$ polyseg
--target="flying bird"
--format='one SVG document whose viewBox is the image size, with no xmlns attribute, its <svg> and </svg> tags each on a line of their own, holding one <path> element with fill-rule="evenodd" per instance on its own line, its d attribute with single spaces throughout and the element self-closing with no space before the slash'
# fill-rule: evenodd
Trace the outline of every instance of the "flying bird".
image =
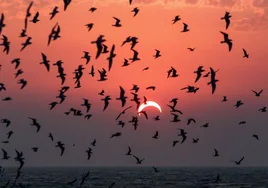
<svg viewBox="0 0 268 188">
<path fill-rule="evenodd" d="M 142 164 L 142 162 L 146 159 L 141 159 L 134 155 L 132 155 L 136 160 L 136 164 Z"/>
<path fill-rule="evenodd" d="M 221 44 L 225 43 L 228 45 L 229 53 L 232 49 L 233 43 L 232 44 L 232 39 L 229 39 L 229 35 L 226 33 L 221 31 L 219 32 L 223 35 L 224 39 L 225 40 L 221 41 Z"/>
<path fill-rule="evenodd" d="M 128 109 L 132 108 L 132 106 L 130 106 L 126 108 L 121 112 L 120 113 L 115 120 L 118 120 L 119 119 L 121 115 L 125 114 Z"/>
<path fill-rule="evenodd" d="M 7 36 L 3 35 L 2 34 L 3 39 L 2 37 L 3 42 L 4 43 L 0 44 L 2 46 L 4 46 L 4 48 L 3 52 L 6 52 L 6 54 L 9 54 L 10 48 L 10 41 L 9 41 Z"/>
<path fill-rule="evenodd" d="M 96 7 L 92 7 L 88 10 L 91 11 L 92 13 L 97 10 L 97 8 Z"/>
<path fill-rule="evenodd" d="M 259 139 L 259 138 L 257 134 L 253 134 L 252 137 L 257 139 L 258 141 Z"/>
<path fill-rule="evenodd" d="M 186 48 L 190 51 L 193 52 L 195 49 L 196 48 Z"/>
<path fill-rule="evenodd" d="M 50 20 L 51 20 L 55 17 L 58 12 L 59 14 L 58 8 L 59 7 L 55 6 L 51 13 L 48 13 L 52 16 L 50 16 Z"/>
<path fill-rule="evenodd" d="M 243 52 L 244 54 L 243 58 L 249 58 L 249 55 L 245 49 L 243 47 Z"/>
<path fill-rule="evenodd" d="M 29 117 L 28 118 L 32 120 L 32 122 L 31 126 L 35 126 L 37 128 L 37 132 L 36 130 L 37 134 L 40 130 L 41 126 L 37 121 L 37 119 Z"/>
<path fill-rule="evenodd" d="M 56 146 L 54 147 L 59 148 L 60 148 L 61 152 L 60 155 L 61 157 L 64 153 L 65 149 L 65 144 L 64 144 L 60 141 L 58 141 Z"/>
<path fill-rule="evenodd" d="M 86 59 L 86 64 L 88 64 L 90 62 L 91 58 L 92 57 L 88 54 L 90 53 L 86 51 L 82 51 L 84 52 L 84 56 L 80 58 L 85 59 Z"/>
<path fill-rule="evenodd" d="M 141 59 L 138 57 L 139 54 L 136 50 L 132 49 L 133 53 L 134 51 L 133 57 L 128 60 L 132 60 L 132 63 Z"/>
<path fill-rule="evenodd" d="M 201 78 L 202 74 L 205 70 L 204 71 L 203 66 L 199 66 L 197 70 L 198 71 L 193 72 L 197 74 L 197 78 L 196 76 L 195 82 L 196 82 Z"/>
<path fill-rule="evenodd" d="M 221 18 L 221 20 L 225 20 L 226 26 L 226 30 L 227 30 L 230 24 L 230 18 L 233 17 L 229 14 L 231 13 L 226 11 L 224 17 Z"/>
<path fill-rule="evenodd" d="M 48 72 L 50 71 L 50 66 L 49 62 L 50 62 L 47 58 L 47 56 L 43 53 L 41 53 L 42 57 L 42 60 L 44 61 L 40 62 L 40 64 L 44 64 Z"/>
<path fill-rule="evenodd" d="M 20 58 L 16 58 L 12 60 L 11 63 L 12 64 L 16 63 L 15 64 L 15 68 L 16 70 L 19 66 L 21 62 L 21 59 Z"/>
<path fill-rule="evenodd" d="M 109 100 L 111 100 L 110 96 L 108 95 L 109 96 L 104 97 L 106 98 L 100 99 L 104 101 L 104 106 L 103 111 L 105 111 L 109 104 Z"/>
<path fill-rule="evenodd" d="M 119 85 L 120 89 L 120 94 L 119 98 L 116 98 L 116 100 L 121 100 L 121 106 L 124 107 L 125 106 L 127 97 L 125 95 L 125 90 L 120 86 Z"/>
<path fill-rule="evenodd" d="M 152 138 L 154 139 L 158 139 L 159 137 L 158 136 L 159 134 L 157 130 L 156 132 Z"/>
<path fill-rule="evenodd" d="M 3 13 L 1 14 L 0 23 L 0 34 L 1 34 L 3 29 L 6 25 L 4 22 L 5 17 Z"/>
<path fill-rule="evenodd" d="M 21 84 L 20 90 L 21 89 L 22 89 L 26 86 L 28 82 L 26 80 L 22 79 L 21 79 L 16 83 L 20 84 Z"/>
<path fill-rule="evenodd" d="M 128 151 L 125 155 L 131 156 L 132 155 L 131 152 L 132 151 L 129 145 L 128 147 Z"/>
<path fill-rule="evenodd" d="M 68 7 L 72 1 L 73 0 L 63 0 L 64 4 L 64 11 L 66 11 Z"/>
<path fill-rule="evenodd" d="M 114 137 L 119 137 L 123 134 L 121 132 L 117 132 L 113 134 L 112 134 L 110 138 L 110 139 Z"/>
<path fill-rule="evenodd" d="M 40 21 L 38 18 L 39 18 L 39 12 L 36 12 L 36 13 L 32 20 L 29 21 L 35 23 L 36 23 Z"/>
<path fill-rule="evenodd" d="M 214 157 L 218 157 L 219 155 L 219 154 L 218 150 L 214 148 Z"/>
<path fill-rule="evenodd" d="M 160 51 L 156 49 L 155 48 L 156 54 L 152 57 L 155 57 L 155 59 L 161 57 Z"/>
<path fill-rule="evenodd" d="M 88 28 L 88 32 L 93 28 L 94 24 L 95 23 L 91 23 L 84 25 Z"/>
<path fill-rule="evenodd" d="M 115 51 L 114 53 L 115 49 L 115 45 L 113 45 L 110 52 L 110 56 L 106 59 L 109 61 L 109 64 L 108 71 L 112 70 L 111 69 L 113 64 L 113 60 L 116 56 Z"/>
<path fill-rule="evenodd" d="M 218 71 L 214 71 L 214 69 L 210 67 L 210 71 L 211 75 L 210 73 L 211 77 L 211 81 L 207 83 L 209 84 L 207 85 L 211 85 L 212 91 L 212 93 L 213 95 L 216 89 L 216 82 L 220 81 L 216 79 L 216 72 Z"/>
<path fill-rule="evenodd" d="M 235 162 L 236 165 L 240 165 L 243 160 L 244 160 L 244 156 L 238 161 L 232 161 Z"/>
<path fill-rule="evenodd" d="M 27 30 L 28 20 L 28 19 L 31 15 L 31 12 L 30 11 L 32 6 L 34 2 L 33 1 L 31 2 L 30 3 L 26 11 L 26 14 L 24 22 L 24 30 Z"/>
<path fill-rule="evenodd" d="M 136 7 L 130 12 L 134 12 L 134 16 L 132 17 L 134 17 L 138 14 L 139 10 L 139 9 L 140 8 Z"/>
<path fill-rule="evenodd" d="M 120 22 L 121 22 L 121 20 L 115 17 L 113 17 L 116 21 L 117 22 L 113 25 L 111 26 L 117 27 L 121 27 L 122 26 Z"/>
<path fill-rule="evenodd" d="M 181 20 L 180 16 L 178 15 L 176 15 L 174 19 L 172 21 L 173 23 L 171 24 L 175 24 L 176 22 Z"/>
<path fill-rule="evenodd" d="M 180 32 L 187 32 L 191 30 L 188 29 L 188 25 L 185 23 L 183 23 L 184 27 L 182 31 Z"/>
</svg>

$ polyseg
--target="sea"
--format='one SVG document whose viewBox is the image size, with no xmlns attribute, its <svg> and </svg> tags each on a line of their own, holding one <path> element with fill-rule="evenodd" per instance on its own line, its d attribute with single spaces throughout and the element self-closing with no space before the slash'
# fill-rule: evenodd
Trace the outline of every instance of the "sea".
<svg viewBox="0 0 268 188">
<path fill-rule="evenodd" d="M 156 168 L 160 171 L 156 173 L 152 167 L 80 167 L 42 168 L 24 167 L 22 171 L 21 175 L 18 179 L 16 184 L 21 184 L 21 187 L 42 188 L 66 188 L 70 187 L 93 188 L 175 188 L 268 188 L 268 168 L 246 167 L 227 167 L 223 168 L 201 167 L 162 167 Z M 10 187 L 16 175 L 16 168 L 6 168 L 6 169 L 2 177 L 0 177 L 0 187 L 3 187 L 11 179 Z M 82 185 L 80 187 L 82 176 L 89 172 L 89 174 Z M 76 179 L 78 180 L 72 185 L 68 185 L 67 183 Z M 218 182 L 216 180 L 219 173 Z"/>
</svg>

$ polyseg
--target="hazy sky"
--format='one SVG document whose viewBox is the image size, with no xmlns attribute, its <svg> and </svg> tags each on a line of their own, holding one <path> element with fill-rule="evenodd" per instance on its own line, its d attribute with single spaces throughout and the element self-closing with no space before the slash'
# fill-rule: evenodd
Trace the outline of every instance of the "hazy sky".
<svg viewBox="0 0 268 188">
<path fill-rule="evenodd" d="M 128 146 L 132 147 L 133 154 L 145 159 L 143 165 L 168 166 L 220 166 L 233 165 L 232 161 L 245 156 L 242 166 L 268 165 L 267 150 L 268 137 L 267 114 L 257 111 L 268 103 L 267 91 L 268 69 L 267 60 L 268 37 L 268 0 L 133 0 L 133 4 L 129 5 L 127 0 L 108 0 L 88 1 L 74 0 L 64 13 L 62 1 L 45 0 L 35 1 L 31 11 L 33 15 L 39 10 L 41 21 L 36 24 L 29 23 L 27 34 L 32 37 L 32 44 L 20 53 L 21 43 L 27 39 L 18 37 L 24 25 L 24 15 L 30 0 L 0 0 L 0 9 L 5 15 L 5 27 L 2 33 L 7 36 L 11 42 L 11 52 L 7 55 L 2 52 L 4 46 L 0 46 L 0 63 L 2 67 L 0 74 L 0 81 L 6 85 L 7 91 L 0 91 L 0 98 L 11 96 L 14 101 L 0 102 L 0 119 L 5 118 L 12 120 L 10 127 L 5 128 L 4 124 L 0 124 L 0 135 L 1 141 L 5 140 L 7 131 L 15 131 L 8 144 L 0 144 L 0 148 L 4 148 L 14 158 L 16 149 L 24 152 L 27 166 L 76 166 L 80 165 L 113 166 L 135 165 L 135 159 L 124 155 L 128 150 Z M 146 108 L 150 120 L 140 117 L 138 129 L 134 131 L 130 122 L 122 129 L 114 119 L 122 109 L 120 101 L 115 100 L 119 95 L 119 85 L 125 89 L 128 97 L 126 106 L 135 105 L 131 100 L 130 90 L 133 83 L 141 87 L 138 93 L 140 98 L 146 96 L 148 100 L 156 101 L 162 108 L 162 114 L 153 108 Z M 93 79 L 89 74 L 92 64 L 96 70 L 108 67 L 107 53 L 95 60 L 96 46 L 90 43 L 101 34 L 105 35 L 109 49 L 116 44 L 114 66 L 108 74 L 108 81 L 98 82 L 99 76 L 98 71 Z M 50 111 L 48 104 L 54 101 L 61 86 L 56 67 L 51 65 L 51 71 L 47 72 L 44 66 L 39 64 L 42 60 L 41 53 L 45 53 L 52 64 L 59 60 L 64 62 L 63 66 L 67 75 L 65 86 L 70 86 L 66 101 Z M 212 96 L 210 86 L 206 85 L 210 78 L 203 78 L 195 84 L 195 71 L 202 64 L 207 72 L 212 67 L 220 70 L 217 74 L 217 91 Z M 131 58 L 133 53 L 128 44 L 121 48 L 121 43 L 129 36 L 135 36 L 140 39 L 135 48 L 139 53 L 141 60 L 126 67 L 121 67 L 125 58 Z M 91 111 L 92 117 L 89 121 L 81 117 L 67 116 L 63 113 L 72 107 L 80 109 L 84 112 L 85 108 L 80 106 L 83 102 L 82 98 L 88 98 L 92 106 Z M 231 24 L 227 32 L 233 40 L 233 49 L 230 53 L 226 44 L 219 44 L 223 38 L 219 31 L 225 31 L 225 22 L 220 19 L 226 11 L 232 12 Z M 171 123 L 172 116 L 166 104 L 174 97 L 180 98 L 177 107 L 184 113 L 179 123 Z M 22 91 L 14 78 L 15 70 L 10 61 L 15 58 L 21 58 L 20 68 L 25 72 L 19 77 L 28 81 L 28 85 Z M 81 82 L 82 88 L 74 89 L 73 72 L 81 63 L 85 68 Z M 52 42 L 48 48 L 47 44 L 48 36 L 52 28 L 58 22 L 61 27 L 61 39 Z M 183 128 L 189 133 L 185 144 L 178 144 L 172 149 L 172 140 L 179 140 L 177 128 Z M 55 141 L 61 141 L 67 145 L 64 156 L 60 157 L 60 152 L 48 138 L 48 132 L 53 133 Z M 103 89 L 112 99 L 106 111 L 102 112 L 103 102 L 98 94 Z M 92 158 L 88 161 L 85 151 L 93 139 L 97 139 L 97 146 L 93 148 Z M 201 89 L 195 94 L 189 94 L 179 89 L 191 84 Z M 38 135 L 35 128 L 30 126 L 29 116 L 36 118 L 42 127 Z M 177 69 L 179 77 L 167 79 L 167 71 L 172 66 Z M 137 114 L 134 107 L 120 119 L 127 122 Z M 50 22 L 48 14 L 55 6 L 59 6 L 60 13 Z M 86 66 L 82 51 L 89 51 L 92 58 L 91 62 Z M 120 18 L 123 26 L 119 29 L 111 26 L 114 22 L 113 16 Z M 190 33 L 181 33 L 183 21 L 189 25 Z M 14 160 L 0 161 L 1 166 L 15 165 Z M 265 89 L 260 98 L 255 97 L 251 89 L 259 91 Z M 245 104 L 237 109 L 233 106 L 237 100 L 242 100 Z M 155 49 L 160 49 L 162 56 L 158 59 L 154 60 Z M 135 7 L 139 7 L 140 13 L 134 18 L 131 11 Z M 111 134 L 122 131 L 122 137 L 110 139 Z M 182 20 L 173 25 L 171 20 L 178 14 Z M 247 59 L 243 58 L 242 48 L 246 49 L 251 56 Z M 197 123 L 186 126 L 189 117 L 195 118 Z M 217 148 L 220 154 L 219 158 L 213 158 L 213 148 Z M 94 23 L 93 29 L 89 32 L 84 24 Z M 157 129 L 159 133 L 159 140 L 151 139 Z M 229 101 L 225 103 L 221 102 L 223 94 L 228 96 Z M 37 146 L 41 149 L 37 153 L 33 153 L 30 148 Z M 93 14 L 88 11 L 92 5 L 98 8 Z M 192 138 L 200 138 L 199 144 L 192 144 Z M 199 127 L 209 121 L 210 127 L 206 129 Z M 144 89 L 152 85 L 157 86 L 155 91 Z M 260 141 L 253 138 L 251 134 L 259 134 Z M 196 47 L 194 52 L 187 51 L 187 47 Z M 156 115 L 160 116 L 160 121 L 151 120 Z M 246 125 L 237 125 L 241 121 L 247 121 Z M 146 72 L 141 70 L 147 66 L 151 67 Z"/>
</svg>

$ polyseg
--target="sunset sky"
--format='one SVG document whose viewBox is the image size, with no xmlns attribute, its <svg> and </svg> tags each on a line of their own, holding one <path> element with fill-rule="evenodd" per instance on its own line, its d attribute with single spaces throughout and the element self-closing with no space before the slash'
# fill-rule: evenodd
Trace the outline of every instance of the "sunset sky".
<svg viewBox="0 0 268 188">
<path fill-rule="evenodd" d="M 9 54 L 2 52 L 4 46 L 0 46 L 0 83 L 4 83 L 8 90 L 0 92 L 0 99 L 10 96 L 13 101 L 0 101 L 0 119 L 6 118 L 12 121 L 10 127 L 5 128 L 4 124 L 0 124 L 0 141 L 4 141 L 9 130 L 15 131 L 8 144 L 0 144 L 0 148 L 7 150 L 10 156 L 15 157 L 15 149 L 24 151 L 26 166 L 135 166 L 135 158 L 124 156 L 130 145 L 134 154 L 145 159 L 143 166 L 233 166 L 232 160 L 237 160 L 245 156 L 242 166 L 261 166 L 268 165 L 267 152 L 268 134 L 267 113 L 260 113 L 259 109 L 268 105 L 268 63 L 267 53 L 268 45 L 268 0 L 134 0 L 131 6 L 127 0 L 73 0 L 66 11 L 63 11 L 63 1 L 49 0 L 35 0 L 31 10 L 32 18 L 38 10 L 40 15 L 38 24 L 29 23 L 27 34 L 32 37 L 32 44 L 20 53 L 21 43 L 25 42 L 26 38 L 18 38 L 24 26 L 24 17 L 30 0 L 0 0 L 0 14 L 4 12 L 6 25 L 1 33 L 8 37 L 11 44 Z M 144 95 L 149 100 L 157 102 L 162 108 L 162 113 L 151 107 L 146 108 L 149 120 L 140 115 L 138 128 L 135 132 L 129 120 L 137 114 L 130 90 L 135 83 L 140 87 L 138 94 L 142 100 Z M 95 61 L 96 45 L 92 43 L 100 34 L 104 34 L 109 51 L 114 43 L 116 58 L 105 82 L 98 82 L 99 76 L 97 70 L 104 68 L 108 70 L 107 54 L 102 55 Z M 67 97 L 65 102 L 50 111 L 48 104 L 56 100 L 61 84 L 56 67 L 51 65 L 61 59 L 67 78 L 64 86 L 71 86 L 70 90 L 66 92 Z M 202 65 L 207 72 L 210 67 L 218 71 L 216 76 L 218 80 L 216 92 L 211 95 L 210 78 L 202 78 L 196 84 L 194 71 Z M 137 36 L 139 42 L 135 48 L 139 53 L 141 60 L 122 68 L 124 58 L 129 59 L 133 54 L 128 43 L 121 48 L 122 42 L 129 36 Z M 85 111 L 82 98 L 87 98 L 92 105 L 90 112 L 93 116 L 90 120 L 63 114 L 72 107 Z M 179 97 L 177 108 L 183 112 L 180 123 L 171 123 L 172 117 L 167 106 L 170 100 Z M 81 81 L 81 88 L 75 89 L 74 70 L 81 64 L 86 68 Z M 60 38 L 47 46 L 48 36 L 56 22 L 61 28 Z M 110 106 L 103 112 L 103 102 L 98 94 L 103 88 L 111 97 Z M 51 142 L 48 137 L 49 132 L 53 133 L 55 141 L 62 141 L 66 146 L 65 154 L 61 157 L 59 149 L 54 147 L 56 143 Z M 184 128 L 188 137 L 185 143 L 172 147 L 172 140 L 180 140 L 178 128 Z M 119 97 L 119 85 L 124 88 L 128 97 L 126 106 L 121 109 L 121 102 L 114 99 Z M 127 123 L 123 129 L 117 124 L 116 117 L 124 108 L 130 105 L 134 106 L 120 119 Z M 233 49 L 229 53 L 227 44 L 221 44 L 223 37 L 220 31 L 226 32 L 233 41 Z M 25 72 L 15 79 L 15 66 L 10 63 L 15 58 L 21 58 L 20 68 Z M 48 73 L 44 65 L 39 65 L 42 60 L 41 53 L 47 54 L 52 69 Z M 226 10 L 232 14 L 230 27 L 225 31 L 225 22 L 219 18 L 224 16 Z M 195 95 L 179 90 L 188 85 L 193 85 L 200 88 Z M 93 148 L 92 158 L 88 161 L 85 152 L 95 138 L 98 145 Z M 30 126 L 31 122 L 28 117 L 35 117 L 42 127 L 38 135 L 35 128 Z M 172 65 L 180 75 L 176 78 L 167 78 L 167 72 Z M 85 59 L 81 59 L 84 50 L 90 52 L 91 60 L 89 64 L 85 65 Z M 49 13 L 58 5 L 60 13 L 49 21 Z M 28 84 L 22 91 L 17 81 L 21 78 L 27 80 Z M 115 23 L 113 16 L 121 19 L 122 27 L 118 28 L 111 26 Z M 8 161 L 1 161 L 0 166 L 12 166 L 16 164 L 13 159 Z M 190 31 L 182 34 L 183 22 L 188 23 Z M 114 132 L 122 132 L 122 136 L 118 138 L 108 139 Z M 187 118 L 196 118 L 197 123 L 187 126 Z M 136 6 L 141 10 L 135 18 L 131 10 Z M 179 14 L 182 19 L 172 26 L 172 19 Z M 241 100 L 245 104 L 238 109 L 234 106 L 237 100 Z M 259 91 L 264 90 L 261 97 L 256 97 L 251 90 Z M 88 75 L 93 64 L 95 68 L 95 78 Z M 154 59 L 155 49 L 160 50 L 162 57 Z M 213 158 L 214 148 L 218 149 L 221 157 Z M 159 133 L 159 140 L 151 139 L 157 129 Z M 88 32 L 85 24 L 94 23 L 92 30 Z M 249 54 L 249 58 L 243 58 L 243 47 Z M 32 146 L 40 148 L 37 154 L 31 151 Z M 198 145 L 192 143 L 192 138 L 200 138 Z M 220 102 L 225 94 L 229 98 L 226 103 Z M 155 91 L 144 89 L 152 85 L 157 87 Z M 206 129 L 199 126 L 209 122 L 211 126 Z M 253 138 L 251 134 L 259 134 L 260 141 Z M 93 6 L 98 9 L 93 13 L 87 11 Z M 157 115 L 161 116 L 159 122 L 151 119 Z M 188 47 L 196 48 L 194 52 L 189 52 Z M 246 121 L 246 125 L 237 125 L 241 121 Z M 146 67 L 151 67 L 146 71 L 141 70 Z"/>
</svg>

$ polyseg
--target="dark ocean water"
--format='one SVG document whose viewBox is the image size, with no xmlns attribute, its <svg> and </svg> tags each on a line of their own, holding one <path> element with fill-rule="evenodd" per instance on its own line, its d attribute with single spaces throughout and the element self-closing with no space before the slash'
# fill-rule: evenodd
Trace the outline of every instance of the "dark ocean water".
<svg viewBox="0 0 268 188">
<path fill-rule="evenodd" d="M 196 168 L 191 167 L 187 168 L 177 168 L 159 167 L 159 172 L 155 173 L 152 167 L 128 167 L 124 168 L 122 167 L 118 168 L 114 167 L 99 167 L 83 168 L 80 167 L 76 168 L 26 168 L 22 169 L 21 177 L 18 179 L 17 183 L 22 183 L 25 187 L 40 188 L 58 188 L 79 187 L 82 175 L 89 171 L 89 175 L 85 182 L 81 187 L 86 188 L 108 188 L 115 181 L 113 188 L 196 188 L 264 188 L 268 188 L 268 168 L 201 168 L 202 167 Z M 9 180 L 13 180 L 16 175 L 16 168 L 7 168 L 4 174 L 0 179 L 0 188 Z M 76 178 L 78 179 L 74 186 L 67 185 L 66 183 Z M 214 182 L 219 172 L 221 181 L 216 183 Z"/>
</svg>

